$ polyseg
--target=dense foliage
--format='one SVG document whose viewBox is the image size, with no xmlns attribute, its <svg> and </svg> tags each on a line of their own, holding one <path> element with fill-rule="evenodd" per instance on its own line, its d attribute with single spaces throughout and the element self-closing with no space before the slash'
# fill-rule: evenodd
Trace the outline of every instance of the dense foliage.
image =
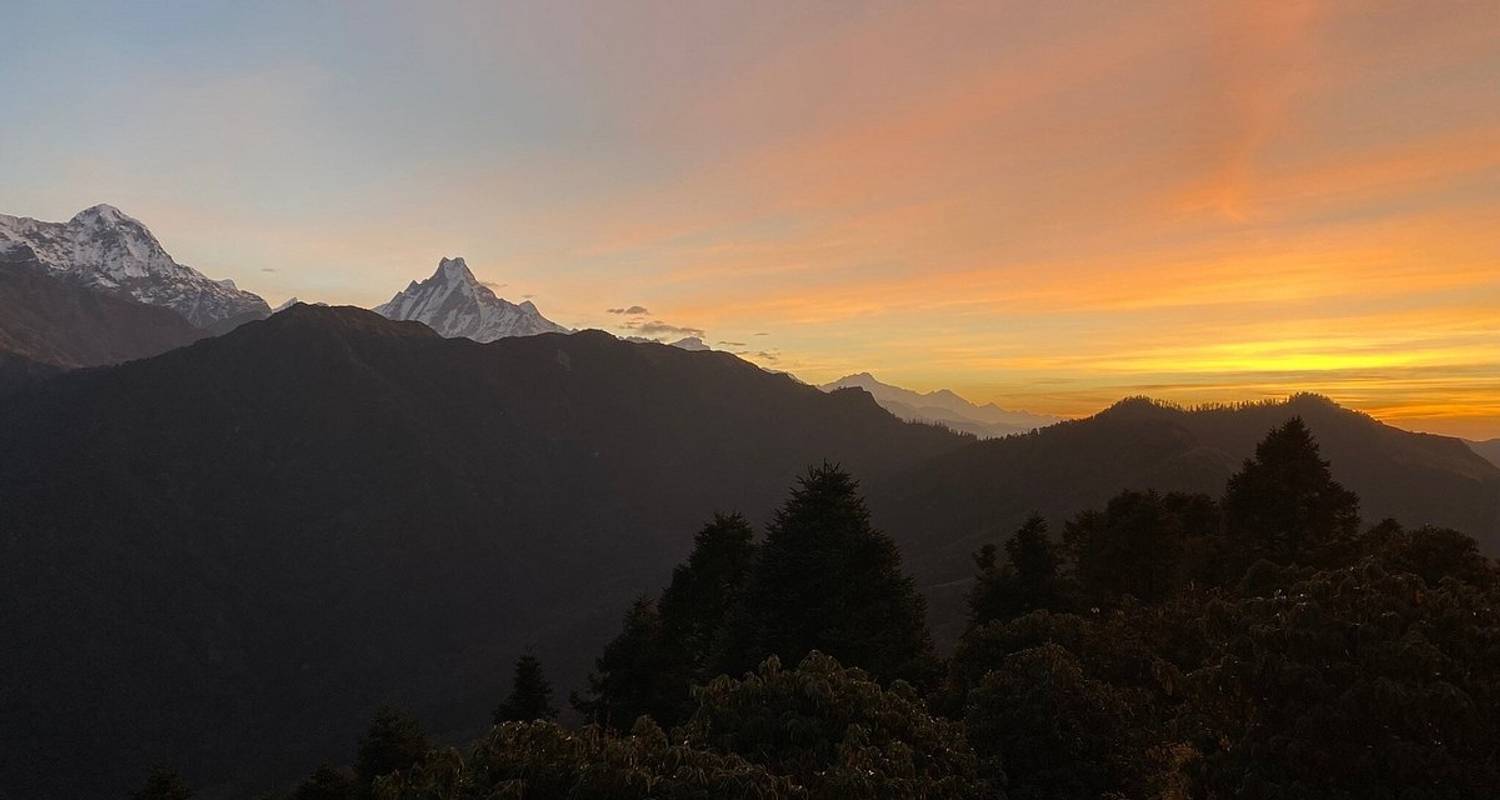
<svg viewBox="0 0 1500 800">
<path fill-rule="evenodd" d="M 848 473 L 826 462 L 803 475 L 770 525 L 764 544 L 753 544 L 753 531 L 740 515 L 718 515 L 698 533 L 689 561 L 677 568 L 659 603 L 643 597 L 626 614 L 621 632 L 605 649 L 590 680 L 588 693 L 574 697 L 574 705 L 593 721 L 622 728 L 644 713 L 668 725 L 684 721 L 695 709 L 688 688 L 721 673 L 736 674 L 751 668 L 768 653 L 797 661 L 814 649 L 861 666 L 884 680 L 899 677 L 925 684 L 937 669 L 925 623 L 925 606 L 912 581 L 902 573 L 900 556 L 890 539 L 873 528 L 857 484 Z"/>
<path fill-rule="evenodd" d="M 1011 539 L 1012 565 L 996 571 L 991 550 L 980 553 L 980 577 L 971 596 L 972 620 L 952 659 L 942 706 L 963 712 L 970 739 L 989 779 L 1004 783 L 1011 798 L 1114 797 L 1305 798 L 1452 798 L 1496 796 L 1500 782 L 1500 601 L 1495 564 L 1479 555 L 1472 539 L 1445 528 L 1407 529 L 1388 521 L 1360 533 L 1358 499 L 1335 481 L 1305 425 L 1295 419 L 1273 430 L 1229 484 L 1222 504 L 1202 496 L 1126 492 L 1097 512 L 1085 512 L 1069 522 L 1058 566 L 1034 554 L 1047 549 L 1030 522 Z"/>
<path fill-rule="evenodd" d="M 467 749 L 430 749 L 415 721 L 383 709 L 362 741 L 353 772 L 324 767 L 294 796 L 394 800 L 506 798 L 931 798 L 1237 800 L 1438 800 L 1500 796 L 1500 571 L 1459 531 L 1384 523 L 1362 528 L 1358 499 L 1336 481 L 1305 425 L 1294 419 L 1274 429 L 1227 484 L 1225 496 L 1130 491 L 1066 521 L 1055 540 L 1044 517 L 1032 517 L 1001 545 L 987 544 L 976 554 L 967 628 L 945 665 L 933 658 L 920 603 L 890 541 L 873 529 L 853 478 L 827 463 L 804 474 L 759 544 L 743 517 L 719 514 L 704 527 L 661 598 L 643 597 L 633 605 L 576 706 L 594 722 L 576 730 L 544 720 L 500 723 Z M 535 659 L 522 658 L 508 704 L 545 708 L 550 690 Z M 738 670 L 738 661 L 756 649 L 767 655 L 754 670 Z M 801 658 L 796 669 L 783 669 L 782 652 Z"/>
<path fill-rule="evenodd" d="M 795 670 L 784 670 L 773 656 L 741 681 L 722 676 L 695 691 L 697 708 L 689 722 L 668 735 L 649 717 L 641 716 L 625 734 L 594 725 L 573 731 L 547 722 L 502 724 L 466 751 L 447 750 L 430 754 L 421 767 L 391 775 L 377 784 L 377 796 L 386 800 L 465 800 L 469 798 L 612 798 L 804 798 L 820 800 L 851 798 L 962 798 L 978 796 L 984 786 L 960 724 L 932 715 L 914 689 L 900 681 L 885 690 L 860 669 L 846 668 L 830 657 L 813 651 Z"/>
</svg>

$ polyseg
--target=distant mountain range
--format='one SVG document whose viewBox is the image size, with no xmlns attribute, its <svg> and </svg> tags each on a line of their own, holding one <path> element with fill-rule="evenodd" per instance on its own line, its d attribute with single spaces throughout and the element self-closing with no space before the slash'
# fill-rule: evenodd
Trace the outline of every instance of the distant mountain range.
<svg viewBox="0 0 1500 800">
<path fill-rule="evenodd" d="M 568 329 L 545 318 L 530 301 L 514 304 L 498 296 L 477 280 L 462 258 L 442 258 L 432 276 L 421 282 L 414 281 L 385 304 L 375 307 L 375 312 L 389 319 L 420 321 L 447 338 L 461 337 L 484 343 L 507 337 L 528 336 L 544 333 L 567 333 Z"/>
<path fill-rule="evenodd" d="M 632 335 L 620 336 L 624 341 L 645 344 L 664 344 L 688 351 L 709 351 L 714 349 L 699 336 L 687 336 L 670 342 L 666 342 L 659 339 Z"/>
<path fill-rule="evenodd" d="M 110 205 L 96 205 L 78 213 L 66 223 L 44 222 L 30 218 L 0 214 L 0 250 L 26 245 L 46 268 L 85 287 L 119 293 L 145 304 L 170 308 L 197 328 L 208 329 L 232 319 L 241 321 L 267 316 L 271 310 L 260 297 L 237 288 L 231 280 L 214 281 L 191 267 L 177 263 L 143 224 Z"/>
<path fill-rule="evenodd" d="M 1033 510 L 1059 522 L 1127 487 L 1216 493 L 1265 431 L 1296 413 L 1308 421 L 1340 479 L 1363 496 L 1367 522 L 1386 517 L 1459 526 L 1496 552 L 1500 471 L 1453 439 L 1402 432 L 1318 398 L 1224 410 L 1185 411 L 1137 399 L 1092 417 L 986 442 L 897 419 L 861 388 L 823 392 L 723 353 L 630 343 L 600 332 L 509 337 L 485 345 L 360 310 L 297 304 L 271 317 L 149 359 L 48 377 L 0 402 L 0 501 L 7 527 L 0 541 L 0 637 L 19 658 L 0 687 L 0 738 L 10 749 L 0 764 L 0 788 L 14 796 L 106 796 L 151 763 L 175 763 L 216 782 L 204 797 L 245 796 L 306 771 L 354 739 L 359 724 L 382 701 L 403 704 L 455 739 L 483 728 L 515 654 L 532 648 L 562 688 L 576 687 L 633 596 L 658 589 L 691 545 L 692 533 L 715 510 L 741 510 L 763 524 L 798 471 L 825 458 L 841 462 L 863 480 L 878 525 L 896 538 L 926 593 L 940 635 L 958 626 L 974 549 L 1003 539 Z"/>
<path fill-rule="evenodd" d="M 994 404 L 977 405 L 946 389 L 922 393 L 880 382 L 867 372 L 847 376 L 819 387 L 825 391 L 849 388 L 857 388 L 869 392 L 879 404 L 903 420 L 940 424 L 960 432 L 971 433 L 984 439 L 1028 431 L 1058 422 L 1060 417 L 1004 409 Z"/>
<path fill-rule="evenodd" d="M 1500 466 L 1500 439 L 1492 439 L 1484 441 L 1469 441 L 1468 444 L 1471 449 L 1495 465 Z"/>
<path fill-rule="evenodd" d="M 0 253 L 26 251 L 27 255 L 9 256 L 11 263 L 33 258 L 50 275 L 84 288 L 115 294 L 148 305 L 171 309 L 196 328 L 212 335 L 223 334 L 246 322 L 267 317 L 274 312 L 258 295 L 238 289 L 231 280 L 212 280 L 191 267 L 177 263 L 143 223 L 112 206 L 103 204 L 83 210 L 66 223 L 46 222 L 26 217 L 0 214 Z M 504 337 L 569 331 L 542 316 L 529 300 L 516 305 L 500 298 L 473 276 L 462 258 L 442 259 L 432 277 L 410 285 L 374 311 L 392 319 L 420 321 L 447 337 L 463 337 L 485 342 Z M 280 311 L 298 302 L 295 297 L 274 309 Z M 141 354 L 126 347 L 133 358 Z M 127 341 L 141 338 L 127 333 Z"/>
</svg>

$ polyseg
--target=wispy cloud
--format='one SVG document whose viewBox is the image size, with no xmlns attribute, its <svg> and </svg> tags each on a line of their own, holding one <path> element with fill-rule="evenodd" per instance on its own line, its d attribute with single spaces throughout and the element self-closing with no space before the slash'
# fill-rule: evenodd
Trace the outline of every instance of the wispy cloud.
<svg viewBox="0 0 1500 800">
<path fill-rule="evenodd" d="M 645 321 L 636 320 L 625 323 L 622 327 L 626 329 L 635 331 L 643 336 L 652 337 L 671 335 L 678 336 L 692 336 L 701 337 L 705 335 L 705 331 L 700 328 L 674 325 L 657 320 Z"/>
</svg>

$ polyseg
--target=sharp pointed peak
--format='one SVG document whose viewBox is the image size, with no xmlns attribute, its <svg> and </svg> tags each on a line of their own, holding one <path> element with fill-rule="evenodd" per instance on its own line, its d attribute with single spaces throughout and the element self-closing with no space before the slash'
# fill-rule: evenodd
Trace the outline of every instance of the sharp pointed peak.
<svg viewBox="0 0 1500 800">
<path fill-rule="evenodd" d="M 439 265 L 433 277 L 441 277 L 448 281 L 461 280 L 477 284 L 477 280 L 466 264 L 465 260 L 461 257 L 449 258 L 445 257 L 440 259 Z"/>
</svg>

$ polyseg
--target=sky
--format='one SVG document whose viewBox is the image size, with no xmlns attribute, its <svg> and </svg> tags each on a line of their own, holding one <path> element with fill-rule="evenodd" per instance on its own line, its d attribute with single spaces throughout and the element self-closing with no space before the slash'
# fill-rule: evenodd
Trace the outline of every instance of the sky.
<svg viewBox="0 0 1500 800">
<path fill-rule="evenodd" d="M 0 80 L 10 122 L 0 128 L 0 212 L 58 220 L 105 201 L 144 221 L 178 260 L 265 296 L 373 306 L 456 255 L 509 300 L 532 299 L 548 317 L 569 326 L 688 335 L 816 383 L 861 370 L 919 391 L 947 386 L 974 400 L 1068 416 L 1091 413 L 1126 395 L 1148 395 L 1184 404 L 1253 400 L 1312 390 L 1402 427 L 1479 438 L 1500 437 L 1500 4 L 1491 2 L 1047 3 L 565 2 L 5 2 Z"/>
</svg>

